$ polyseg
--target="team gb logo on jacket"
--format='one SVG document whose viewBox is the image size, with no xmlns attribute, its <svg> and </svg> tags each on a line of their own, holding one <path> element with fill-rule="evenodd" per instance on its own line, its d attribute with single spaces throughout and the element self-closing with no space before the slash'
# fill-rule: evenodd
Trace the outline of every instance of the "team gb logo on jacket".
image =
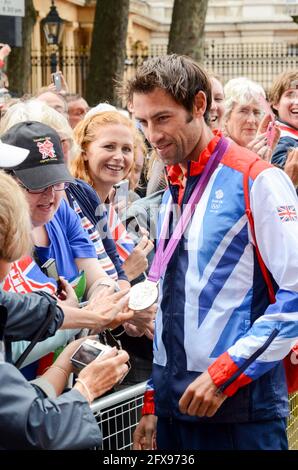
<svg viewBox="0 0 298 470">
<path fill-rule="evenodd" d="M 55 152 L 53 143 L 48 139 L 50 138 L 47 138 L 43 141 L 45 142 L 38 142 L 37 144 L 39 151 L 40 152 L 42 156 L 42 160 L 49 158 L 51 159 L 56 157 L 56 153 Z"/>
</svg>

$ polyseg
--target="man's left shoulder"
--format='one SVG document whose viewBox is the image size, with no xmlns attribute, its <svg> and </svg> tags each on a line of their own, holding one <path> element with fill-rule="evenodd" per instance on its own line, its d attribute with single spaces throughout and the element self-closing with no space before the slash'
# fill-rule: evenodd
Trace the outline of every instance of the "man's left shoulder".
<svg viewBox="0 0 298 470">
<path fill-rule="evenodd" d="M 223 164 L 243 174 L 249 170 L 249 176 L 254 180 L 260 173 L 266 169 L 274 167 L 270 163 L 263 161 L 258 155 L 251 151 L 233 142 L 231 142 L 227 151 L 222 161 Z"/>
</svg>

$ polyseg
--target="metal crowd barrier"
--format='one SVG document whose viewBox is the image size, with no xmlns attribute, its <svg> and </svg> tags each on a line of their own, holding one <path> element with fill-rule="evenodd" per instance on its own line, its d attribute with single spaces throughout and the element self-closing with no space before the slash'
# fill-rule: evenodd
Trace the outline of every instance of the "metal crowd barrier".
<svg viewBox="0 0 298 470">
<path fill-rule="evenodd" d="M 91 408 L 94 414 L 100 428 L 103 436 L 101 449 L 106 450 L 128 450 L 132 448 L 132 439 L 135 428 L 141 417 L 141 410 L 143 403 L 143 395 L 146 388 L 146 382 L 141 383 L 124 389 L 97 400 L 92 404 Z"/>
<path fill-rule="evenodd" d="M 141 410 L 143 403 L 143 396 L 146 386 L 146 381 L 139 384 L 108 395 L 95 401 L 91 407 L 100 428 L 102 432 L 103 438 L 101 450 L 128 450 L 132 448 L 132 441 L 133 433 L 141 415 Z M 298 450 L 298 393 L 290 395 L 290 415 L 287 430 L 290 450 Z"/>
<path fill-rule="evenodd" d="M 289 449 L 292 450 L 298 450 L 298 392 L 295 393 L 289 396 L 290 408 L 290 415 L 288 420 L 287 435 L 288 433 Z"/>
</svg>

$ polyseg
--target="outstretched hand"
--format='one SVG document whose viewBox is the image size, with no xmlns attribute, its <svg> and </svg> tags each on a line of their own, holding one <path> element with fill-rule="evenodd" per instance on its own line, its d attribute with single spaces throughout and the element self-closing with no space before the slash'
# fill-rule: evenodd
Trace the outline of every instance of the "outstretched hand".
<svg viewBox="0 0 298 470">
<path fill-rule="evenodd" d="M 6 56 L 7 57 L 10 54 L 11 50 L 10 46 L 8 44 L 0 43 L 0 60 L 4 60 Z"/>
<path fill-rule="evenodd" d="M 157 309 L 157 305 L 156 303 L 145 309 L 136 311 L 130 310 L 133 312 L 133 316 L 129 322 L 125 323 L 124 327 L 126 331 L 129 336 L 142 336 L 145 334 L 149 339 L 153 339 L 154 331 L 154 323 Z"/>
<path fill-rule="evenodd" d="M 125 289 L 113 294 L 109 293 L 101 297 L 99 304 L 98 297 L 92 299 L 84 309 L 93 311 L 94 315 L 97 319 L 97 326 L 93 331 L 101 331 L 106 328 L 115 328 L 124 322 L 131 319 L 133 315 L 133 311 L 127 310 L 129 289 Z"/>
<path fill-rule="evenodd" d="M 82 370 L 79 375 L 79 379 L 83 380 L 86 385 L 83 389 L 78 381 L 74 387 L 77 390 L 88 399 L 90 398 L 92 402 L 95 398 L 100 396 L 110 389 L 123 378 L 123 377 L 128 371 L 127 361 L 129 360 L 129 356 L 126 351 L 122 350 L 119 351 L 115 348 L 114 348 L 95 359 Z M 89 391 L 89 397 L 86 396 L 86 387 Z"/>
</svg>

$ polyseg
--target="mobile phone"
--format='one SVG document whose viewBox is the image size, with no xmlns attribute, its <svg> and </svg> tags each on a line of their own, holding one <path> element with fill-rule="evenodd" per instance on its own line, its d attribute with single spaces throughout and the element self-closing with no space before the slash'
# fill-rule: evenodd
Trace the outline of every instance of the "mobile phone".
<svg viewBox="0 0 298 470">
<path fill-rule="evenodd" d="M 56 72 L 52 74 L 52 80 L 56 88 L 57 93 L 58 92 L 62 90 L 62 85 L 61 72 Z"/>
<path fill-rule="evenodd" d="M 267 127 L 266 134 L 267 141 L 267 145 L 271 148 L 272 148 L 275 136 L 276 131 L 275 130 L 274 121 L 270 121 Z"/>
<path fill-rule="evenodd" d="M 56 292 L 59 296 L 62 290 L 62 287 L 58 272 L 57 270 L 56 263 L 55 259 L 51 258 L 49 258 L 40 268 L 43 273 L 48 277 L 55 279 L 57 283 L 57 290 Z"/>
<path fill-rule="evenodd" d="M 142 226 L 135 215 L 129 217 L 125 220 L 121 222 L 124 223 L 126 229 L 129 234 L 129 235 L 133 240 L 135 243 L 139 243 L 143 235 L 142 231 L 140 230 Z"/>
<path fill-rule="evenodd" d="M 119 203 L 119 202 L 124 200 L 127 201 L 128 197 L 129 185 L 129 181 L 126 179 L 125 179 L 114 185 L 115 193 L 114 199 L 114 203 Z"/>
<path fill-rule="evenodd" d="M 86 339 L 77 349 L 72 356 L 70 360 L 71 362 L 78 371 L 82 369 L 91 362 L 98 357 L 104 354 L 111 349 L 111 347 L 103 344 L 96 340 Z"/>
</svg>

